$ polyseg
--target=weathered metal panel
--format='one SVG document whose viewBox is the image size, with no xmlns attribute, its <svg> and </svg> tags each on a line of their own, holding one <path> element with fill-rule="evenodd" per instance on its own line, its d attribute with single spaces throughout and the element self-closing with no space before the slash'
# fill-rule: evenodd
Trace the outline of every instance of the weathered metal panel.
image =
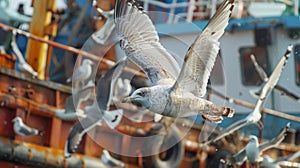
<svg viewBox="0 0 300 168">
<path fill-rule="evenodd" d="M 14 117 L 15 116 L 15 112 L 14 110 L 2 107 L 0 107 L 0 135 L 8 138 L 13 138 L 14 136 L 13 125 L 11 121 Z"/>
<path fill-rule="evenodd" d="M 83 156 L 78 154 L 73 155 L 71 158 L 65 159 L 63 154 L 63 150 L 59 150 L 31 144 L 22 142 L 22 143 L 3 138 L 0 138 L 0 160 L 7 161 L 24 164 L 25 165 L 29 165 L 34 167 L 61 168 L 83 168 L 81 167 L 89 168 L 102 167 L 106 167 L 100 160 L 92 157 Z M 5 163 L 0 163 L 1 164 L 5 165 Z"/>
<path fill-rule="evenodd" d="M 0 48 L 0 66 L 2 67 L 6 67 L 10 69 L 14 69 L 15 67 L 16 61 L 16 57 L 17 56 L 4 53 Z"/>
</svg>

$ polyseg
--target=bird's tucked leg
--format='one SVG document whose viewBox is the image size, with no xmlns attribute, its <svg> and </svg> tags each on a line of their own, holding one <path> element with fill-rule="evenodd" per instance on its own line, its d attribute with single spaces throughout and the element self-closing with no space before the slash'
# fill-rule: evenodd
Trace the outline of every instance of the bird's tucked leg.
<svg viewBox="0 0 300 168">
<path fill-rule="evenodd" d="M 263 130 L 264 126 L 265 125 L 261 122 L 263 121 L 257 121 L 259 122 L 255 123 L 259 128 L 261 130 Z"/>
<path fill-rule="evenodd" d="M 219 115 L 217 116 L 232 117 L 234 114 L 234 109 L 227 107 L 220 106 L 218 105 L 213 104 L 211 105 L 210 114 Z"/>
<path fill-rule="evenodd" d="M 202 115 L 203 120 L 207 120 L 211 122 L 220 123 L 223 119 L 223 117 L 222 116 L 218 116 L 206 115 Z"/>
</svg>

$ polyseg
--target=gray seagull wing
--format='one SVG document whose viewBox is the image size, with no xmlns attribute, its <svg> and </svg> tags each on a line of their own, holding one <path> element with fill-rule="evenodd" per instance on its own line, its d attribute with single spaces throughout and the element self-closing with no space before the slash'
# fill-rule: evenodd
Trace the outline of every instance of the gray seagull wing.
<svg viewBox="0 0 300 168">
<path fill-rule="evenodd" d="M 168 53 L 166 49 L 160 44 L 158 35 L 154 26 L 150 19 L 139 5 L 133 0 L 116 0 L 115 5 L 115 15 L 116 31 L 122 37 L 121 43 L 121 47 L 125 52 L 128 58 L 141 68 L 147 75 L 153 84 L 156 84 L 163 81 L 162 79 L 173 79 L 174 83 L 179 74 L 180 68 L 174 57 Z"/>
<path fill-rule="evenodd" d="M 102 110 L 107 110 L 109 109 L 111 98 L 112 100 L 113 90 L 117 79 L 118 79 L 122 72 L 127 62 L 127 59 L 123 60 L 121 60 L 113 67 L 109 70 L 102 76 L 101 76 L 97 82 L 97 94 L 96 99 L 98 103 L 99 108 Z"/>
<path fill-rule="evenodd" d="M 121 74 L 123 69 L 126 64 L 126 60 L 120 60 L 115 66 L 110 69 L 102 76 L 101 76 L 97 82 L 97 94 L 93 104 L 87 109 L 86 107 L 85 109 L 87 113 L 87 117 L 82 119 L 76 123 L 72 126 L 69 132 L 68 139 L 65 145 L 65 157 L 70 157 L 72 153 L 74 153 L 78 146 L 81 140 L 83 135 L 98 124 L 102 119 L 103 117 L 103 111 L 107 110 L 109 108 L 110 100 L 112 96 L 112 89 L 114 84 L 116 80 Z"/>
<path fill-rule="evenodd" d="M 283 128 L 281 132 L 280 132 L 278 136 L 269 141 L 266 142 L 259 145 L 259 151 L 262 152 L 268 149 L 278 146 L 284 139 L 287 134 L 288 130 L 289 132 L 290 127 L 290 123 L 288 123 L 285 128 Z"/>
<path fill-rule="evenodd" d="M 268 80 L 268 77 L 266 73 L 262 67 L 260 66 L 256 60 L 255 56 L 252 54 L 251 56 L 250 54 L 251 61 L 252 61 L 257 72 L 261 80 L 266 81 Z"/>
<path fill-rule="evenodd" d="M 281 157 L 274 161 L 274 163 L 278 163 L 283 161 L 287 161 L 300 157 L 300 151 L 296 152 L 290 155 L 285 157 Z"/>
<path fill-rule="evenodd" d="M 196 39 L 187 52 L 185 57 L 183 66 L 180 72 L 180 74 L 173 88 L 175 90 L 179 88 L 184 91 L 188 92 L 192 92 L 194 95 L 202 97 L 206 94 L 206 89 L 209 77 L 215 62 L 217 55 L 219 51 L 219 39 L 224 33 L 229 21 L 233 7 L 234 0 L 224 0 L 221 5 L 200 35 Z"/>
<path fill-rule="evenodd" d="M 255 107 L 254 111 L 250 114 L 244 119 L 240 120 L 228 127 L 219 135 L 217 137 L 214 141 L 215 141 L 229 134 L 242 127 L 251 123 L 257 122 L 260 119 L 261 115 L 256 113 L 260 113 L 262 109 L 267 98 L 271 91 L 277 83 L 283 69 L 284 68 L 288 58 L 291 51 L 291 46 L 289 46 L 286 52 L 283 57 L 279 62 L 270 77 L 271 78 L 265 78 L 268 80 L 263 87 L 263 88 L 260 95 Z M 256 122 L 254 119 L 255 117 L 250 115 L 258 115 L 260 116 L 256 118 Z M 253 117 L 254 117 L 253 119 L 252 118 Z"/>
<path fill-rule="evenodd" d="M 215 142 L 226 136 L 227 136 L 238 130 L 240 128 L 244 127 L 244 126 L 249 124 L 250 123 L 252 122 L 250 121 L 249 121 L 247 117 L 245 118 L 244 118 L 240 120 L 239 120 L 231 125 L 227 127 L 223 130 L 221 132 L 217 137 L 210 141 L 208 141 L 208 143 L 213 142 Z"/>
<path fill-rule="evenodd" d="M 279 91 L 282 95 L 286 96 L 294 100 L 298 101 L 300 100 L 299 96 L 298 96 L 284 88 L 284 87 L 281 86 L 276 84 L 275 87 L 274 85 L 275 90 Z M 252 55 L 250 56 L 253 63 L 255 67 L 255 68 L 259 75 L 262 80 L 267 81 L 268 79 L 268 78 L 264 70 L 263 69 L 257 62 L 254 55 Z M 292 52 L 290 50 L 291 48 L 292 47 L 288 48 L 288 52 Z"/>
<path fill-rule="evenodd" d="M 17 32 L 15 31 L 18 31 L 14 29 L 12 32 L 12 36 L 11 45 L 12 49 L 16 56 L 19 62 L 19 66 L 22 71 L 26 71 L 32 75 L 35 76 L 39 75 L 38 74 L 32 67 L 32 66 L 27 63 L 24 58 L 23 55 L 18 47 L 17 43 L 16 42 L 16 38 Z"/>
<path fill-rule="evenodd" d="M 23 136 L 36 135 L 39 131 L 38 130 L 30 127 L 24 124 L 25 125 L 20 126 L 19 129 L 19 133 L 25 135 Z"/>
<path fill-rule="evenodd" d="M 69 133 L 65 147 L 65 157 L 70 157 L 72 153 L 74 153 L 81 141 L 83 135 L 87 132 L 93 128 L 100 122 L 99 119 L 100 118 L 90 117 L 86 117 L 75 123 L 71 128 L 69 132 Z"/>
<path fill-rule="evenodd" d="M 259 99 L 261 100 L 266 99 L 266 98 L 269 94 L 272 89 L 274 88 L 278 81 L 282 71 L 285 66 L 290 55 L 292 49 L 292 45 L 289 45 L 285 53 L 273 71 L 267 82 L 264 86 L 261 92 Z"/>
</svg>

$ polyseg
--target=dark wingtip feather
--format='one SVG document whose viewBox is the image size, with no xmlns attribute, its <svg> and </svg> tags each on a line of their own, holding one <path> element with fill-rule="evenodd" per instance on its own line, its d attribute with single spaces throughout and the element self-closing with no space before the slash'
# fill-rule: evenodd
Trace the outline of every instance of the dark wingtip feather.
<svg viewBox="0 0 300 168">
<path fill-rule="evenodd" d="M 223 112 L 222 116 L 229 117 L 233 117 L 234 113 L 235 113 L 234 110 L 234 109 L 226 107 L 225 106 Z"/>
<path fill-rule="evenodd" d="M 141 12 L 144 13 L 144 9 L 143 8 L 140 4 L 133 0 L 116 0 L 114 10 L 115 8 L 115 16 L 114 18 L 116 23 L 117 20 L 116 19 L 120 18 L 127 14 L 127 10 L 128 10 L 127 6 L 129 5 L 137 9 Z"/>
<path fill-rule="evenodd" d="M 83 130 L 82 124 L 79 122 L 77 122 L 71 127 L 67 140 L 65 144 L 65 147 L 64 152 L 65 158 L 69 158 L 74 153 L 78 146 L 78 145 L 81 141 L 81 134 L 80 134 Z"/>
</svg>

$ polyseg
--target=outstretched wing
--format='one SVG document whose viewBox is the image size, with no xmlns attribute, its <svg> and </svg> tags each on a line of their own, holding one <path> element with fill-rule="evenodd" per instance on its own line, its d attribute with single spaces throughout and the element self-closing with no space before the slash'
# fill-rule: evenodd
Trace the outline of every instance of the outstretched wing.
<svg viewBox="0 0 300 168">
<path fill-rule="evenodd" d="M 71 128 L 65 145 L 65 157 L 70 157 L 72 153 L 74 153 L 80 143 L 83 136 L 83 135 L 91 129 L 95 127 L 101 120 L 99 120 L 99 118 L 90 117 L 86 117 L 74 124 Z"/>
<path fill-rule="evenodd" d="M 252 63 L 253 63 L 256 70 L 259 76 L 262 81 L 267 81 L 268 79 L 268 77 L 266 73 L 262 67 L 260 66 L 256 60 L 255 56 L 252 54 L 250 56 Z"/>
<path fill-rule="evenodd" d="M 234 0 L 224 0 L 220 7 L 216 12 L 203 31 L 200 35 L 191 46 L 187 52 L 182 69 L 176 83 L 173 88 L 175 90 L 179 87 L 183 91 L 187 92 L 191 92 L 197 96 L 204 96 L 206 92 L 206 88 L 210 74 L 215 62 L 216 57 L 219 51 L 219 41 L 218 41 L 223 34 L 228 24 L 233 7 Z"/>
<path fill-rule="evenodd" d="M 273 162 L 275 163 L 279 163 L 279 162 L 292 160 L 296 158 L 300 157 L 300 151 L 296 152 L 295 153 L 285 157 L 280 157 L 275 161 Z"/>
<path fill-rule="evenodd" d="M 279 135 L 271 140 L 266 142 L 259 145 L 259 151 L 262 152 L 268 149 L 278 146 L 284 139 L 287 134 L 288 130 L 289 132 L 290 127 L 290 123 L 287 123 L 286 127 L 283 129 L 282 130 Z"/>
<path fill-rule="evenodd" d="M 157 83 L 162 79 L 171 79 L 175 81 L 179 74 L 180 69 L 178 64 L 172 55 L 170 55 L 167 51 L 159 42 L 159 38 L 157 33 L 149 17 L 146 15 L 141 6 L 140 6 L 133 0 L 116 0 L 115 5 L 115 15 L 116 31 L 122 37 L 121 43 L 121 47 L 125 52 L 128 58 L 136 64 L 146 73 L 153 84 Z"/>
<path fill-rule="evenodd" d="M 279 62 L 273 71 L 267 82 L 264 86 L 261 93 L 259 98 L 260 100 L 264 100 L 268 95 L 273 88 L 274 88 L 278 81 L 282 71 L 285 66 L 290 55 L 292 49 L 292 45 L 289 45 L 284 55 Z"/>
<path fill-rule="evenodd" d="M 125 67 L 127 61 L 126 57 L 124 60 L 120 60 L 115 66 L 110 69 L 102 76 L 101 76 L 97 82 L 97 93 L 96 100 L 98 103 L 99 109 L 105 111 L 109 109 L 111 98 L 112 100 L 113 90 L 117 79 L 118 79 L 122 72 L 124 67 Z"/>
<path fill-rule="evenodd" d="M 222 138 L 231 134 L 236 131 L 240 128 L 244 127 L 244 126 L 249 124 L 252 123 L 251 121 L 247 120 L 249 118 L 245 118 L 240 120 L 239 120 L 231 125 L 227 127 L 223 130 L 221 131 L 223 132 L 219 133 L 217 137 L 207 142 L 206 144 L 210 144 L 212 142 L 216 142 Z"/>
</svg>

